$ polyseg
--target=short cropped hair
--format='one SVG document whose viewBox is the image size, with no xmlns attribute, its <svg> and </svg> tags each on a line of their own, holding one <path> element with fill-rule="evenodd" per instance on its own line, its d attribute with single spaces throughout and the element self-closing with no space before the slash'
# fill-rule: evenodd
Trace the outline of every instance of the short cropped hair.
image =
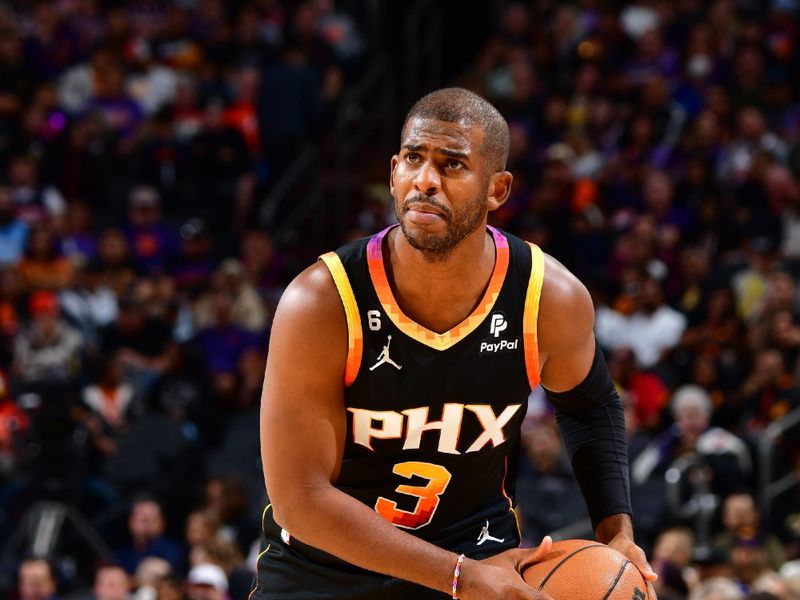
<svg viewBox="0 0 800 600">
<path fill-rule="evenodd" d="M 425 118 L 454 123 L 479 126 L 484 133 L 484 139 L 480 150 L 484 156 L 491 171 L 496 172 L 505 170 L 509 151 L 510 141 L 509 127 L 505 119 L 495 107 L 482 96 L 463 88 L 453 87 L 438 90 L 430 93 L 418 100 L 410 109 L 403 124 L 402 135 L 405 136 L 407 125 L 414 118 Z"/>
<path fill-rule="evenodd" d="M 700 386 L 688 384 L 681 387 L 674 393 L 671 403 L 671 409 L 673 416 L 677 416 L 684 407 L 693 406 L 697 407 L 705 416 L 709 416 L 712 411 L 712 406 L 710 398 L 707 392 Z"/>
<path fill-rule="evenodd" d="M 722 578 L 712 578 L 702 582 L 695 587 L 689 597 L 689 600 L 705 600 L 712 597 L 716 600 L 743 600 L 744 596 L 736 584 L 729 580 Z"/>
</svg>

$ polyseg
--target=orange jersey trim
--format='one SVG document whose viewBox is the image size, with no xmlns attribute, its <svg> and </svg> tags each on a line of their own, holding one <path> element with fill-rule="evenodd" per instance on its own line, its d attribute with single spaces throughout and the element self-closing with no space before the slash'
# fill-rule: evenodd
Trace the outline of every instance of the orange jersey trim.
<svg viewBox="0 0 800 600">
<path fill-rule="evenodd" d="M 328 252 L 320 257 L 327 267 L 331 274 L 342 302 L 345 311 L 348 333 L 348 350 L 345 370 L 344 383 L 347 388 L 355 381 L 361 365 L 363 348 L 363 334 L 358 306 L 347 274 L 339 256 L 334 252 Z"/>
<path fill-rule="evenodd" d="M 487 287 L 481 300 L 471 314 L 463 321 L 448 331 L 440 334 L 430 330 L 417 323 L 405 314 L 396 302 L 387 278 L 382 249 L 382 242 L 390 228 L 375 235 L 370 241 L 367 248 L 368 265 L 371 279 L 377 295 L 385 312 L 393 323 L 402 333 L 431 348 L 442 351 L 451 347 L 471 333 L 481 324 L 492 309 L 503 285 L 509 264 L 509 250 L 508 241 L 499 231 L 489 227 L 494 240 L 496 250 L 495 265 Z"/>
<path fill-rule="evenodd" d="M 531 389 L 535 388 L 540 382 L 540 369 L 538 349 L 538 314 L 545 267 L 544 254 L 538 246 L 529 243 L 532 257 L 531 271 L 526 296 L 523 320 L 523 343 L 526 369 Z"/>
<path fill-rule="evenodd" d="M 506 492 L 505 485 L 508 472 L 508 457 L 506 456 L 504 463 L 504 470 L 503 479 L 501 485 L 501 490 L 503 495 L 509 503 L 509 510 L 514 516 L 516 526 L 519 539 L 521 540 L 522 538 L 521 528 L 519 516 L 513 506 L 513 502 Z"/>
</svg>

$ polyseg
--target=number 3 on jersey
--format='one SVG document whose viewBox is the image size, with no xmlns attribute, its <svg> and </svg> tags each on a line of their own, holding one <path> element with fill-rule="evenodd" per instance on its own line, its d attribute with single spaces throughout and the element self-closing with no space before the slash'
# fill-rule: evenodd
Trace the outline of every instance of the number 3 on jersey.
<svg viewBox="0 0 800 600">
<path fill-rule="evenodd" d="M 415 475 L 429 480 L 427 485 L 421 486 L 400 485 L 396 488 L 396 492 L 418 498 L 416 509 L 412 512 L 405 511 L 397 508 L 397 503 L 384 497 L 379 497 L 375 505 L 375 510 L 388 521 L 398 527 L 409 529 L 418 529 L 428 524 L 432 519 L 440 501 L 440 497 L 444 492 L 450 482 L 452 475 L 447 469 L 440 465 L 423 462 L 410 461 L 396 464 L 393 468 L 393 473 L 408 479 Z"/>
</svg>

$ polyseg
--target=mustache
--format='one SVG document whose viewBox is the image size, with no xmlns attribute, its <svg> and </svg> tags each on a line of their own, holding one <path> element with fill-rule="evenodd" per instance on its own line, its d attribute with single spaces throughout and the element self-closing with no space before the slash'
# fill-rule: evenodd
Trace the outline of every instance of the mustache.
<svg viewBox="0 0 800 600">
<path fill-rule="evenodd" d="M 422 194 L 417 194 L 405 200 L 404 201 L 402 206 L 404 211 L 407 211 L 412 204 L 417 204 L 434 208 L 442 212 L 448 219 L 451 215 L 451 212 L 449 208 L 434 198 L 426 196 Z"/>
</svg>

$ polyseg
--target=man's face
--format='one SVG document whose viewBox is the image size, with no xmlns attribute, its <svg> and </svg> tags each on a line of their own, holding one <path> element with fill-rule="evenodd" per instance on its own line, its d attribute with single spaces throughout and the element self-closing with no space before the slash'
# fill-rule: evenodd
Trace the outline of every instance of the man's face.
<svg viewBox="0 0 800 600">
<path fill-rule="evenodd" d="M 164 528 L 164 524 L 160 509 L 155 502 L 145 501 L 134 504 L 129 521 L 129 529 L 134 539 L 144 541 L 148 541 L 162 535 Z"/>
<path fill-rule="evenodd" d="M 726 528 L 731 531 L 736 531 L 743 528 L 755 528 L 758 523 L 758 519 L 753 500 L 750 496 L 744 495 L 735 495 L 728 498 L 724 504 L 723 513 L 723 521 Z"/>
<path fill-rule="evenodd" d="M 94 587 L 94 594 L 97 600 L 127 600 L 129 593 L 129 583 L 127 575 L 123 569 L 116 567 L 108 567 L 100 570 L 97 574 Z"/>
<path fill-rule="evenodd" d="M 681 407 L 676 417 L 676 420 L 680 426 L 684 439 L 688 439 L 696 442 L 697 438 L 704 432 L 708 425 L 708 417 L 701 407 L 695 404 L 688 404 Z"/>
<path fill-rule="evenodd" d="M 200 584 L 190 584 L 188 587 L 188 596 L 189 600 L 223 600 L 225 597 L 225 593 L 210 585 Z"/>
<path fill-rule="evenodd" d="M 55 591 L 55 583 L 51 575 L 50 570 L 45 562 L 37 560 L 23 563 L 20 568 L 19 577 L 19 592 L 20 600 L 45 600 L 53 595 Z"/>
<path fill-rule="evenodd" d="M 433 256 L 445 256 L 463 239 L 482 225 L 489 209 L 488 196 L 491 176 L 486 160 L 481 151 L 484 134 L 479 127 L 430 119 L 412 118 L 407 125 L 402 140 L 400 153 L 391 159 L 391 189 L 395 202 L 395 211 L 405 237 L 412 246 Z"/>
</svg>

